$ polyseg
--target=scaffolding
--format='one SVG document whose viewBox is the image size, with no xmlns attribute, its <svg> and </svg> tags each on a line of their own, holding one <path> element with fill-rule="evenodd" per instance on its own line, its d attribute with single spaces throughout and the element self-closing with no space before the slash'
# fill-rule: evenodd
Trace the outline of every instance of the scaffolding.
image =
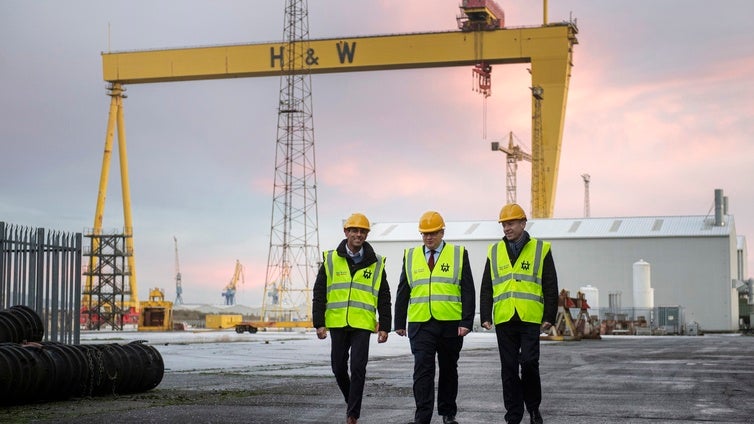
<svg viewBox="0 0 754 424">
<path fill-rule="evenodd" d="M 82 323 L 86 328 L 100 330 L 108 326 L 113 330 L 123 330 L 125 324 L 131 324 L 135 314 L 134 310 L 124 308 L 126 297 L 130 292 L 129 284 L 130 270 L 127 262 L 133 253 L 127 246 L 131 234 L 127 232 L 103 234 L 96 231 L 90 231 L 85 234 L 86 238 L 90 239 L 90 246 L 84 250 L 84 256 L 88 258 L 88 265 L 84 267 L 82 274 L 92 281 L 91 286 L 84 289 L 81 315 Z"/>
</svg>

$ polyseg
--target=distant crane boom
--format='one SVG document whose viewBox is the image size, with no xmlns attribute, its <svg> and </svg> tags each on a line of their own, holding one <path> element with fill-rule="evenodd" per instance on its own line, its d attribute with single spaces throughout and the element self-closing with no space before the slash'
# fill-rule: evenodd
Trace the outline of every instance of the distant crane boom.
<svg viewBox="0 0 754 424">
<path fill-rule="evenodd" d="M 177 305 L 183 304 L 182 293 L 182 282 L 180 269 L 179 263 L 178 246 L 177 239 L 174 235 L 175 255 L 175 276 L 176 294 L 176 298 L 174 303 Z"/>
</svg>

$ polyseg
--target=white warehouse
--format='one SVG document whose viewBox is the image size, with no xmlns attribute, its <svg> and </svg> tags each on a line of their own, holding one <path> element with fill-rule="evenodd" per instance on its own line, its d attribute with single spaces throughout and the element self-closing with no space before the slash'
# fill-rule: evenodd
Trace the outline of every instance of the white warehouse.
<svg viewBox="0 0 754 424">
<path fill-rule="evenodd" d="M 736 236 L 733 216 L 724 214 L 721 207 L 716 207 L 716 216 L 666 216 L 556 219 L 529 219 L 526 230 L 534 237 L 550 241 L 559 279 L 559 288 L 569 290 L 573 298 L 583 286 L 590 285 L 597 289 L 599 306 L 607 306 L 609 293 L 621 292 L 622 307 L 633 307 L 634 264 L 643 260 L 649 264 L 654 306 L 681 306 L 686 323 L 696 322 L 703 331 L 737 331 L 739 327 L 739 304 L 737 286 L 747 277 L 746 260 L 747 256 L 745 238 Z M 387 258 L 386 268 L 393 295 L 398 285 L 404 249 L 421 243 L 416 222 L 404 223 L 373 223 L 368 239 L 378 253 Z M 445 238 L 447 242 L 466 246 L 478 291 L 484 268 L 488 246 L 502 238 L 502 227 L 496 220 L 471 222 L 446 222 Z"/>
</svg>

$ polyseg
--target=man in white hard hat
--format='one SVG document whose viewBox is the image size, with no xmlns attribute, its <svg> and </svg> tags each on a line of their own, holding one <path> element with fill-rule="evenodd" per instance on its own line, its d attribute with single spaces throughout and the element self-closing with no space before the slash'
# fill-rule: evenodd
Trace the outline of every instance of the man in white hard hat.
<svg viewBox="0 0 754 424">
<path fill-rule="evenodd" d="M 366 240 L 370 227 L 369 220 L 362 213 L 354 213 L 344 223 L 344 238 L 336 249 L 323 252 L 323 263 L 319 270 L 313 289 L 312 320 L 319 339 L 325 339 L 329 329 L 331 337 L 331 364 L 333 373 L 347 404 L 346 424 L 356 424 L 360 415 L 371 334 L 377 332 L 378 343 L 386 343 L 391 327 L 391 295 L 385 272 L 385 258 L 377 254 Z M 350 354 L 350 377 L 349 372 L 349 350 Z"/>
<path fill-rule="evenodd" d="M 432 418 L 435 400 L 434 393 L 435 361 L 439 364 L 437 395 L 437 413 L 442 416 L 443 424 L 457 424 L 458 361 L 464 338 L 471 330 L 475 313 L 475 288 L 467 251 L 464 247 L 447 243 L 443 240 L 445 224 L 441 215 L 435 211 L 429 211 L 420 216 L 419 229 L 423 242 L 421 246 L 405 250 L 403 267 L 396 296 L 395 321 L 395 332 L 401 336 L 409 335 L 412 353 L 414 357 L 413 390 L 416 408 L 412 423 L 429 424 Z"/>
<path fill-rule="evenodd" d="M 558 289 L 557 275 L 549 243 L 531 237 L 525 229 L 527 218 L 522 208 L 517 203 L 503 205 L 498 218 L 504 233 L 503 240 L 489 246 L 488 255 L 480 289 L 480 320 L 483 327 L 489 330 L 494 326 L 496 333 L 500 358 L 504 405 L 506 409 L 505 419 L 506 423 L 521 423 L 525 410 L 529 412 L 531 424 L 544 423 L 539 408 L 542 396 L 539 369 L 540 346 L 539 341 L 540 332 L 548 330 L 555 320 L 557 311 Z"/>
</svg>

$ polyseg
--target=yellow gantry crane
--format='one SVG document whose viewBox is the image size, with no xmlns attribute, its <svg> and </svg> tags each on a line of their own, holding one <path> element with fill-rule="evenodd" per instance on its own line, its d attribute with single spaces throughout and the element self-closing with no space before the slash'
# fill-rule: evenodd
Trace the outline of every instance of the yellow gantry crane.
<svg viewBox="0 0 754 424">
<path fill-rule="evenodd" d="M 516 64 L 530 63 L 531 85 L 538 89 L 539 99 L 533 92 L 532 109 L 532 125 L 536 126 L 535 115 L 541 116 L 541 127 L 532 132 L 532 218 L 552 217 L 574 44 L 578 43 L 576 25 L 572 22 L 547 23 L 547 1 L 544 1 L 544 23 L 540 26 L 511 28 L 481 29 L 374 36 L 344 37 L 310 40 L 304 47 L 307 53 L 291 66 L 284 64 L 286 44 L 282 42 L 102 53 L 103 79 L 109 83 L 110 108 L 94 226 L 94 231 L 101 231 L 109 168 L 114 136 L 117 130 L 125 226 L 129 231 L 132 227 L 123 109 L 125 85 L 140 84 L 254 77 L 269 77 L 289 73 L 309 73 L 313 74 L 464 66 Z M 130 257 L 132 295 L 136 295 L 136 269 Z M 128 248 L 134 247 L 131 236 Z"/>
</svg>

